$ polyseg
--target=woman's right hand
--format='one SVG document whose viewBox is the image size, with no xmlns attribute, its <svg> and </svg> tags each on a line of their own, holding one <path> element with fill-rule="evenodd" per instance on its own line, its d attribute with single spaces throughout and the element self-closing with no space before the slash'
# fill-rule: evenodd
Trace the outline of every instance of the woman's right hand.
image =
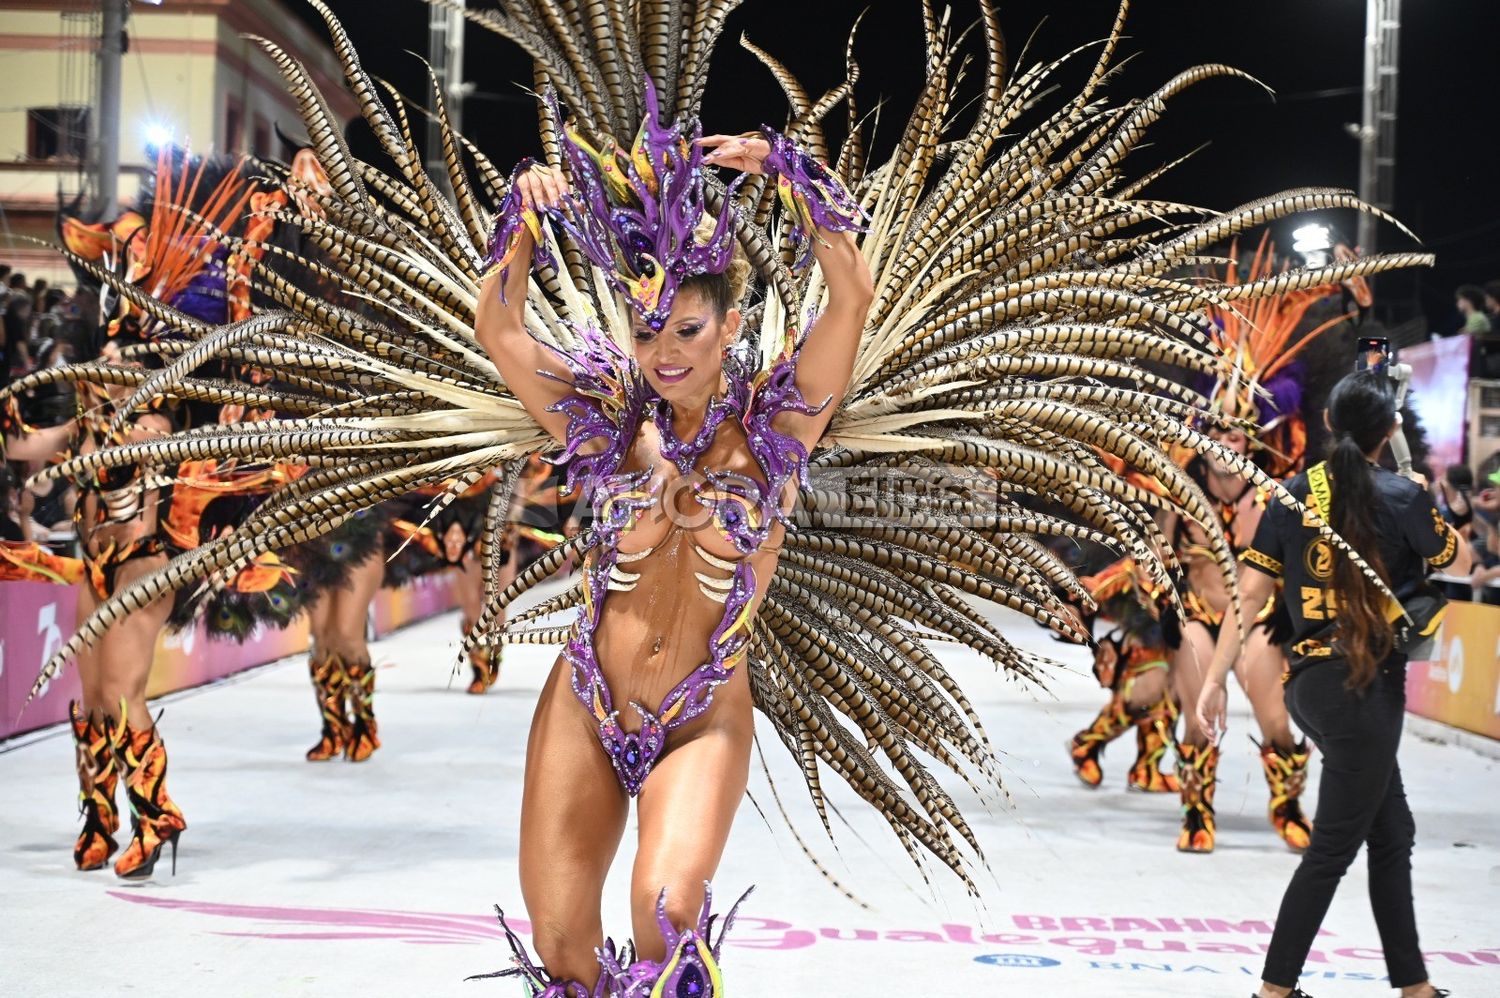
<svg viewBox="0 0 1500 998">
<path fill-rule="evenodd" d="M 523 206 L 531 210 L 544 211 L 559 206 L 566 197 L 572 194 L 571 188 L 564 174 L 543 164 L 535 164 L 516 178 L 516 186 L 521 194 Z"/>
<path fill-rule="evenodd" d="M 1217 742 L 1227 729 L 1227 691 L 1223 681 L 1210 677 L 1204 682 L 1195 708 L 1198 725 L 1209 737 L 1212 742 Z"/>
</svg>

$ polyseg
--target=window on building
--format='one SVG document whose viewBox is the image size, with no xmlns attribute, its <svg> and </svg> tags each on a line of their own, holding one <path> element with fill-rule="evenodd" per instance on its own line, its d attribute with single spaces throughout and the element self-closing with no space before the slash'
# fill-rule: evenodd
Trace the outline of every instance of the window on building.
<svg viewBox="0 0 1500 998">
<path fill-rule="evenodd" d="M 270 151 L 270 127 L 265 119 L 257 115 L 255 119 L 253 145 L 251 150 L 254 155 L 262 158 L 268 155 Z"/>
<path fill-rule="evenodd" d="M 29 108 L 27 118 L 28 124 L 27 155 L 30 160 L 81 161 L 86 157 L 91 112 L 87 106 Z"/>
<path fill-rule="evenodd" d="M 243 131 L 243 110 L 236 102 L 230 101 L 226 107 L 224 123 L 223 151 L 227 153 L 234 153 L 240 151 L 242 147 Z"/>
</svg>

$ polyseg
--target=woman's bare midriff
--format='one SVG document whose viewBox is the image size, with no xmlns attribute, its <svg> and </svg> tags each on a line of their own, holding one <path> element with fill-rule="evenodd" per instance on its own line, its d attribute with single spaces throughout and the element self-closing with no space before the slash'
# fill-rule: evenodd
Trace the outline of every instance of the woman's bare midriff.
<svg viewBox="0 0 1500 998">
<path fill-rule="evenodd" d="M 655 428 L 647 423 L 621 467 L 625 474 L 651 467 L 655 503 L 620 539 L 621 568 L 639 577 L 629 589 L 610 589 L 594 637 L 595 653 L 625 730 L 638 730 L 641 721 L 629 704 L 634 701 L 655 712 L 670 690 L 711 658 L 711 643 L 724 618 L 725 605 L 704 594 L 699 574 L 713 580 L 727 580 L 734 572 L 723 564 L 745 560 L 714 526 L 710 512 L 695 499 L 693 486 L 704 479 L 694 471 L 685 475 L 661 456 Z M 733 714 L 739 724 L 751 709 L 748 680 L 742 667 L 715 693 L 714 706 L 701 717 L 669 732 L 668 745 L 678 744 Z M 763 476 L 745 452 L 744 432 L 732 423 L 722 427 L 699 463 L 703 467 L 726 468 L 763 482 Z M 762 549 L 748 556 L 756 581 L 756 595 L 750 607 L 752 617 L 775 569 L 783 528 L 776 526 Z"/>
<path fill-rule="evenodd" d="M 1224 614 L 1230 607 L 1230 598 L 1219 566 L 1212 558 L 1204 554 L 1180 552 L 1190 590 L 1195 593 L 1217 614 Z M 1263 510 L 1256 504 L 1253 491 L 1249 491 L 1241 498 L 1233 521 L 1227 529 L 1232 547 L 1237 552 L 1249 546 L 1258 527 Z M 1184 521 L 1183 528 L 1192 546 L 1206 548 L 1210 545 L 1208 537 L 1196 524 Z"/>
<path fill-rule="evenodd" d="M 154 534 L 157 526 L 157 515 L 155 506 L 159 496 L 155 489 L 147 489 L 142 503 L 144 509 L 140 514 L 124 522 L 99 522 L 100 511 L 104 508 L 103 499 L 96 493 L 87 493 L 82 500 L 79 520 L 80 544 L 90 557 L 97 557 L 112 545 L 118 550 L 134 541 Z"/>
</svg>

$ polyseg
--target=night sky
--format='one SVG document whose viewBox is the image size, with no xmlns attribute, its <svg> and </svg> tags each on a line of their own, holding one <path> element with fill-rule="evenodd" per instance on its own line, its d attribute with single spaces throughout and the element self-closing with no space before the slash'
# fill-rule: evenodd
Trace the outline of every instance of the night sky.
<svg viewBox="0 0 1500 998">
<path fill-rule="evenodd" d="M 1180 96 L 1126 168 L 1140 174 L 1207 141 L 1213 143 L 1151 189 L 1155 196 L 1224 209 L 1282 189 L 1305 185 L 1357 187 L 1359 147 L 1342 126 L 1360 119 L 1365 0 L 1263 0 L 1240 3 L 1194 0 L 1137 0 L 1119 55 L 1136 55 L 1110 87 L 1116 100 L 1144 95 L 1190 64 L 1222 61 L 1249 72 L 1278 92 L 1274 102 L 1250 83 L 1213 80 Z M 1432 329 L 1455 327 L 1451 290 L 1459 284 L 1500 278 L 1500 128 L 1500 4 L 1493 0 L 1408 0 L 1403 6 L 1396 211 L 1439 256 L 1438 268 L 1413 278 L 1393 277 L 1377 290 L 1383 298 L 1419 300 Z M 862 109 L 888 98 L 882 135 L 891 142 L 922 79 L 920 0 L 746 0 L 725 31 L 705 105 L 705 129 L 730 132 L 785 121 L 785 103 L 769 74 L 736 43 L 742 31 L 788 65 L 810 89 L 819 92 L 841 79 L 844 40 L 857 14 L 869 8 L 856 44 Z M 505 165 L 536 150 L 535 108 L 516 86 L 531 79 L 528 59 L 510 42 L 471 25 L 467 39 L 466 74 L 480 93 L 466 104 L 464 131 L 497 161 Z M 417 0 L 330 0 L 370 70 L 415 97 L 426 88 L 420 65 L 406 50 L 425 51 L 427 8 Z M 1004 0 L 1000 9 L 1009 48 L 1015 53 L 1035 30 L 1027 63 L 1049 59 L 1108 32 L 1117 0 Z M 953 22 L 960 29 L 979 17 L 975 0 L 955 0 Z M 1386 227 L 1381 249 L 1406 248 L 1400 233 Z M 1327 219 L 1353 238 L 1352 218 Z M 1291 225 L 1275 233 L 1289 247 Z M 356 152 L 368 150 L 355 134 Z"/>
</svg>

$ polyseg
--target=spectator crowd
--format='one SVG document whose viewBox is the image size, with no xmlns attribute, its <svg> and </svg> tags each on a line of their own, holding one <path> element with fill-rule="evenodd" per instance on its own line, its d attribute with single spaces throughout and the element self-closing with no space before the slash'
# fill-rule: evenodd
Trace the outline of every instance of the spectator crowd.
<svg viewBox="0 0 1500 998">
<path fill-rule="evenodd" d="M 1500 450 L 1480 464 L 1477 471 L 1465 465 L 1450 465 L 1433 486 L 1435 502 L 1446 520 L 1469 541 L 1475 557 L 1474 567 L 1467 584 L 1457 580 L 1443 583 L 1450 597 L 1466 599 L 1471 598 L 1500 606 Z"/>
<path fill-rule="evenodd" d="M 1455 291 L 1455 302 L 1460 319 L 1459 334 L 1470 336 L 1472 343 L 1470 377 L 1500 379 L 1500 280 L 1492 280 L 1483 285 L 1462 285 Z"/>
<path fill-rule="evenodd" d="M 38 370 L 88 357 L 97 303 L 91 292 L 70 293 L 41 279 L 33 280 L 0 262 L 0 320 L 3 324 L 3 344 L 0 348 L 0 383 L 7 386 L 14 380 Z M 0 541 L 69 542 L 72 537 L 72 491 L 64 482 L 31 490 L 22 483 L 40 468 L 40 462 L 8 460 L 0 468 Z M 22 394 L 1 421 L 9 432 L 19 423 L 36 428 L 59 426 L 72 418 L 75 411 L 74 393 L 66 384 L 37 388 Z"/>
</svg>

